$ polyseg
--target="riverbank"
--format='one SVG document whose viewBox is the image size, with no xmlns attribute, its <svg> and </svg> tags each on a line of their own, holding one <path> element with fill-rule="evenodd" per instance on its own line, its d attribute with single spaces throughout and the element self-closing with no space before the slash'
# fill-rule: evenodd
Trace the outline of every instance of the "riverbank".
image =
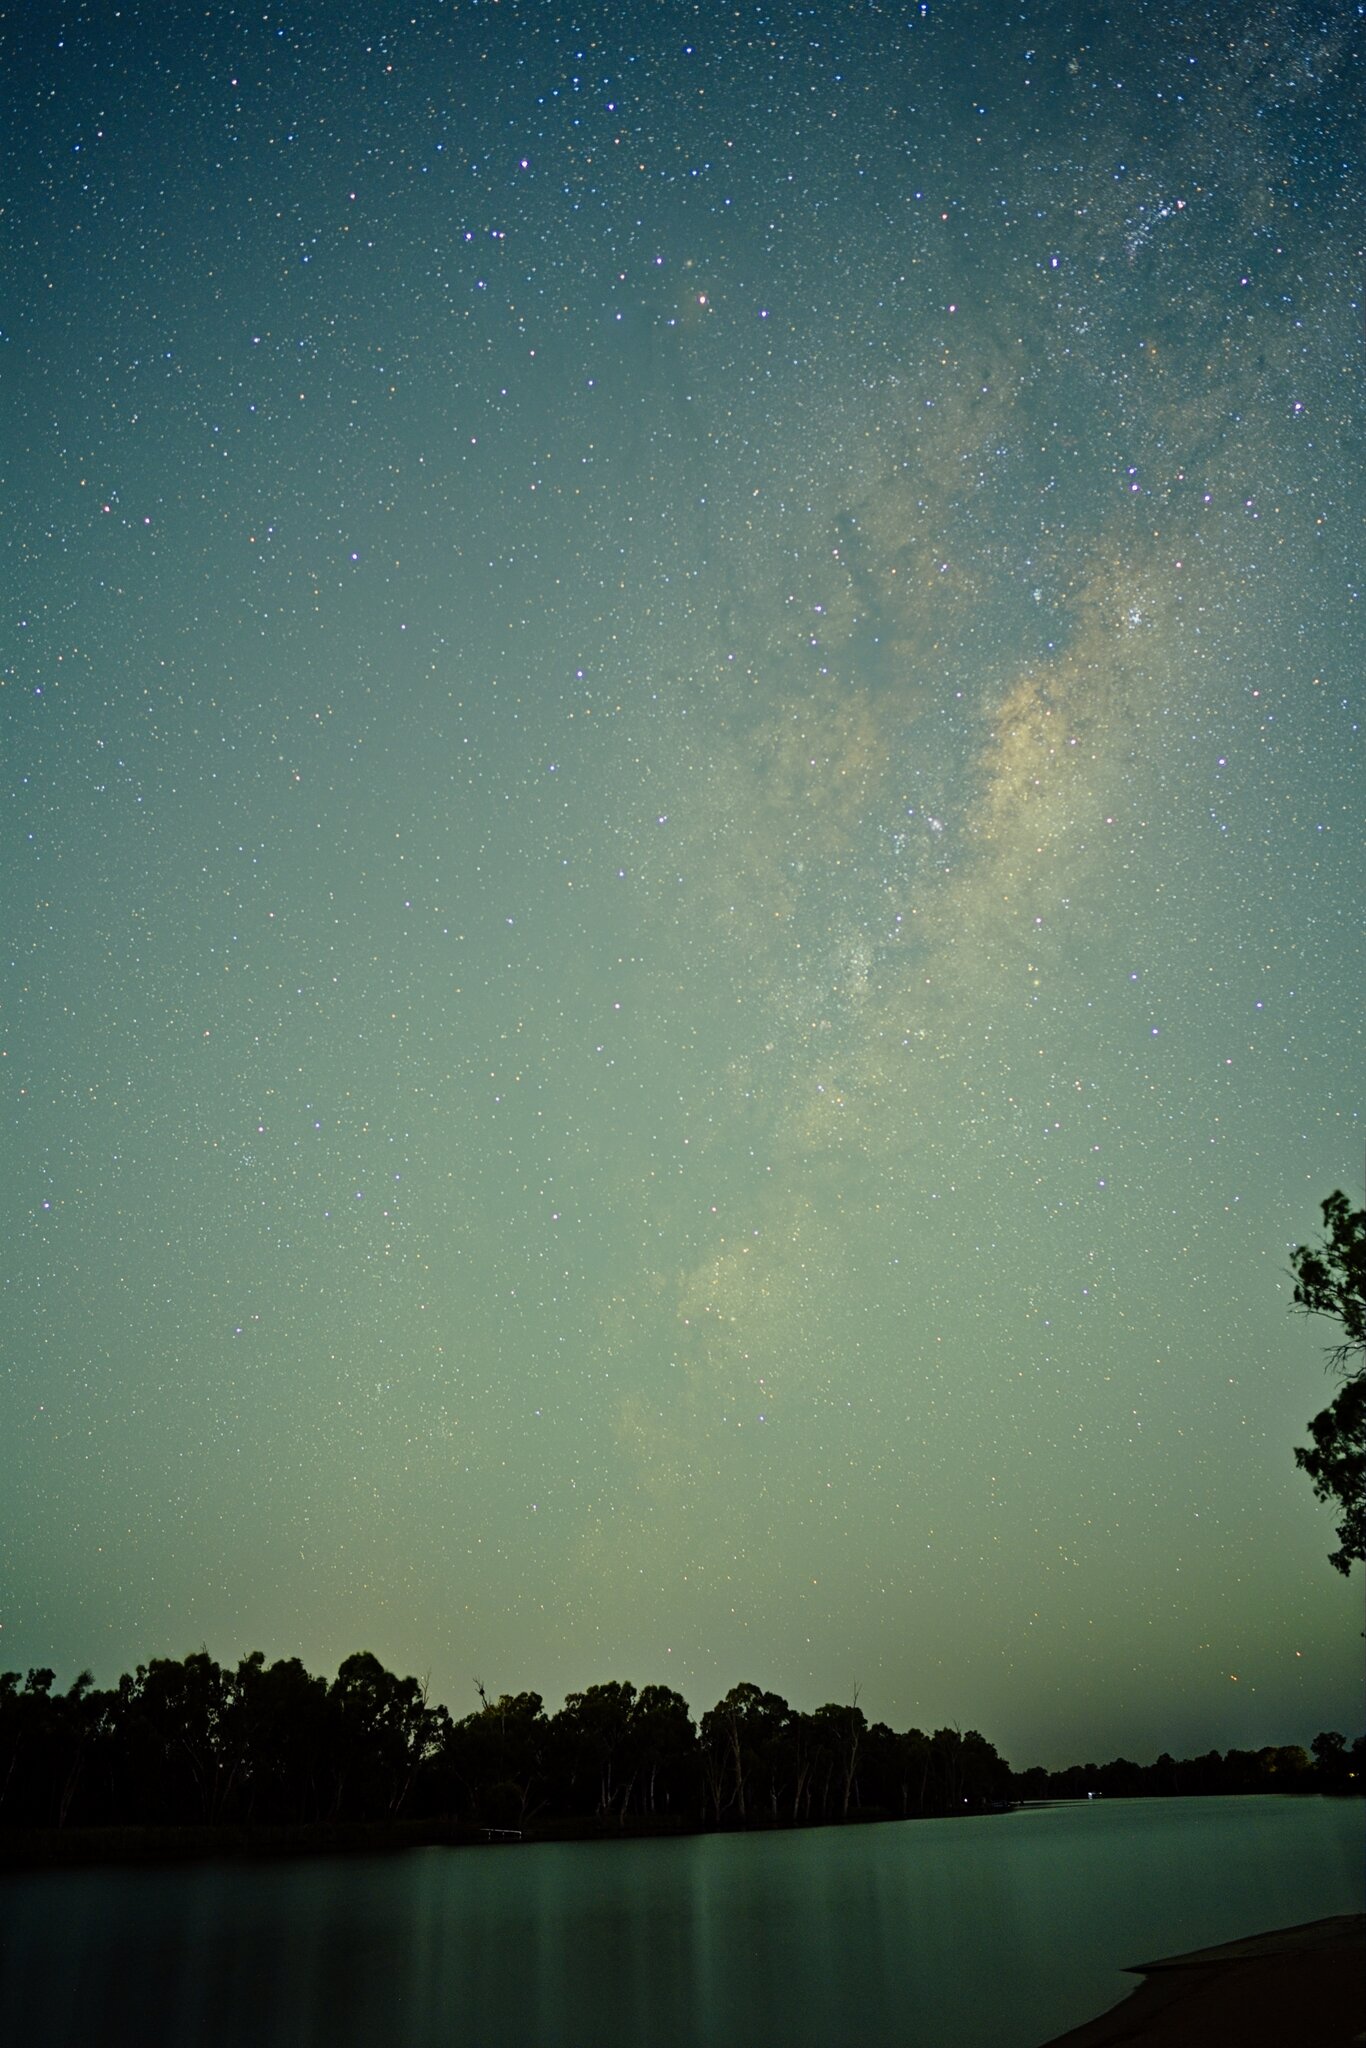
<svg viewBox="0 0 1366 2048">
<path fill-rule="evenodd" d="M 280 1825 L 121 1826 L 0 1830 L 0 1871 L 128 1864 L 185 1864 L 195 1862 L 387 1855 L 422 1847 L 498 1847 L 579 1841 L 636 1841 L 718 1833 L 751 1836 L 865 1828 L 894 1823 L 884 1811 L 861 1809 L 840 1820 L 776 1824 L 759 1820 L 742 1829 L 717 1828 L 693 1815 L 662 1814 L 603 1817 L 594 1815 L 536 1816 L 522 1827 L 479 1825 L 434 1819 Z M 999 1806 L 925 1818 L 958 1823 L 993 1817 L 1025 1808 Z M 1040 1809 L 1051 1802 L 1030 1802 Z"/>
<path fill-rule="evenodd" d="M 532 1824 L 525 1831 L 428 1820 L 349 1823 L 313 1823 L 294 1826 L 154 1826 L 0 1831 L 0 1871 L 135 1865 L 389 1855 L 426 1847 L 498 1847 L 544 1841 L 669 1838 L 696 1830 L 674 1817 L 657 1816 L 607 1824 L 588 1819 Z"/>
<path fill-rule="evenodd" d="M 1131 1967 L 1144 1982 L 1109 2012 L 1047 2043 L 1045 2048 L 1207 2048 L 1215 2042 L 1237 2042 L 1239 2048 L 1283 2048 L 1291 2041 L 1305 2048 L 1356 2048 L 1366 2036 L 1366 1914 L 1338 1916 Z"/>
</svg>

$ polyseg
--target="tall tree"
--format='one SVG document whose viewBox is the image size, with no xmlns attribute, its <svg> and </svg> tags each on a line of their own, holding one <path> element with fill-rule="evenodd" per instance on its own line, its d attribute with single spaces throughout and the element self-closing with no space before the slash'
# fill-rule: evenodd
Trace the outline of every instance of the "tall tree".
<svg viewBox="0 0 1366 2048">
<path fill-rule="evenodd" d="M 1335 1568 L 1347 1576 L 1353 1562 L 1366 1560 L 1366 1207 L 1353 1210 L 1340 1189 L 1321 1203 L 1325 1235 L 1318 1246 L 1300 1245 L 1292 1255 L 1295 1307 L 1306 1314 L 1327 1317 L 1342 1333 L 1329 1352 L 1330 1367 L 1344 1375 L 1344 1382 L 1333 1401 L 1307 1424 L 1314 1444 L 1295 1448 L 1296 1463 L 1310 1475 L 1317 1498 L 1337 1505 L 1339 1549 L 1328 1556 Z"/>
<path fill-rule="evenodd" d="M 684 1776 L 695 1761 L 696 1733 L 687 1701 L 674 1689 L 655 1683 L 642 1688 L 634 1707 L 634 1722 L 646 1787 L 649 1812 L 655 1813 L 661 1792 L 661 1772 L 663 1777 L 662 1796 L 666 1808 L 682 1802 L 690 1790 L 690 1779 Z"/>
<path fill-rule="evenodd" d="M 867 1730 L 866 1718 L 857 1704 L 857 1685 L 850 1704 L 829 1703 L 816 1710 L 814 1718 L 833 1761 L 838 1791 L 840 1819 L 847 1819 L 853 1794 L 861 1742 Z"/>
<path fill-rule="evenodd" d="M 754 1790 L 753 1775 L 761 1772 L 766 1750 L 784 1728 L 792 1712 L 784 1698 L 746 1681 L 737 1685 L 703 1717 L 700 1729 L 703 1775 L 718 1825 L 723 1811 L 732 1806 L 741 1825 L 746 1824 Z"/>
<path fill-rule="evenodd" d="M 640 1761 L 635 1738 L 636 1687 L 630 1682 L 611 1681 L 590 1686 L 585 1691 L 569 1693 L 553 1725 L 565 1751 L 570 1779 L 582 1778 L 596 1787 L 596 1809 L 599 1815 L 626 1810 Z"/>
<path fill-rule="evenodd" d="M 428 1706 L 426 1682 L 390 1673 L 371 1652 L 362 1651 L 345 1658 L 327 1694 L 332 1719 L 337 1770 L 334 1818 L 347 1809 L 360 1818 L 398 1816 L 422 1767 L 435 1755 L 444 1742 L 445 1711 Z"/>
<path fill-rule="evenodd" d="M 134 1744 L 160 1793 L 163 1819 L 174 1822 L 218 1822 L 235 1775 L 227 1741 L 226 1715 L 231 1677 L 203 1647 L 182 1659 L 152 1658 L 146 1667 L 140 1666 L 126 1703 L 134 1722 Z"/>
<path fill-rule="evenodd" d="M 232 1685 L 229 1712 L 238 1748 L 244 1759 L 244 1815 L 249 1820 L 301 1822 L 320 1818 L 320 1772 L 325 1774 L 331 1758 L 330 1739 L 335 1723 L 329 1708 L 327 1681 L 308 1673 L 298 1658 L 278 1659 L 267 1668 L 262 1651 L 254 1651 L 240 1660 Z"/>
<path fill-rule="evenodd" d="M 533 1691 L 491 1699 L 479 1679 L 474 1680 L 481 1708 L 448 1727 L 444 1740 L 451 1771 L 464 1787 L 471 1814 L 484 1824 L 522 1828 L 546 1800 L 550 1776 L 551 1724 L 544 1712 L 542 1697 Z"/>
</svg>

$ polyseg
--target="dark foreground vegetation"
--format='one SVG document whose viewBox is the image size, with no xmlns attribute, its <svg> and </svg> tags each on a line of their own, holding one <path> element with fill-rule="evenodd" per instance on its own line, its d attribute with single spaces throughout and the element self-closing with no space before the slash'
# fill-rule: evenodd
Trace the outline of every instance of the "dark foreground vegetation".
<svg viewBox="0 0 1366 2048">
<path fill-rule="evenodd" d="M 1342 1792 L 1361 1789 L 1364 1745 L 1324 1732 L 1311 1745 L 1209 1756 L 1014 1772 L 980 1733 L 943 1727 L 930 1734 L 869 1723 L 855 1701 L 803 1712 L 749 1682 L 736 1686 L 695 1724 L 688 1703 L 670 1687 L 613 1681 L 570 1694 L 552 1715 L 535 1692 L 488 1698 L 460 1720 L 430 1700 L 423 1682 L 391 1673 L 368 1651 L 348 1656 L 330 1683 L 291 1658 L 268 1664 L 259 1651 L 226 1669 L 202 1649 L 181 1660 L 155 1659 L 101 1692 L 86 1673 L 60 1693 L 49 1670 L 0 1674 L 0 1858 L 22 1861 L 69 1855 L 323 1850 L 486 1839 L 490 1832 L 555 1835 L 797 1825 L 985 1812 L 1025 1799 L 1293 1790 Z"/>
<path fill-rule="evenodd" d="M 1336 1507 L 1339 1549 L 1329 1555 L 1329 1563 L 1346 1576 L 1355 1562 L 1366 1562 L 1366 1206 L 1353 1209 L 1340 1189 L 1322 1202 L 1323 1236 L 1318 1246 L 1300 1245 L 1292 1255 L 1295 1309 L 1335 1325 L 1338 1339 L 1328 1350 L 1329 1366 L 1342 1382 L 1332 1403 L 1309 1422 L 1313 1445 L 1295 1449 L 1296 1464 L 1310 1476 L 1318 1498 Z"/>
</svg>

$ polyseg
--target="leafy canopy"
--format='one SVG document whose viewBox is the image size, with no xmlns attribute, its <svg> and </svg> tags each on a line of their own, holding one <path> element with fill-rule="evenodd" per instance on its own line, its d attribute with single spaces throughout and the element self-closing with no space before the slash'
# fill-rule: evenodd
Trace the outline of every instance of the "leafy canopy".
<svg viewBox="0 0 1366 2048">
<path fill-rule="evenodd" d="M 1292 1255 L 1295 1306 L 1306 1314 L 1324 1316 L 1337 1324 L 1342 1336 L 1329 1350 L 1330 1366 L 1346 1376 L 1334 1401 L 1307 1424 L 1314 1444 L 1295 1448 L 1296 1463 L 1310 1475 L 1317 1498 L 1337 1505 L 1339 1547 L 1328 1560 L 1346 1576 L 1353 1562 L 1366 1561 L 1366 1207 L 1352 1210 L 1346 1195 L 1338 1189 L 1321 1204 L 1325 1233 L 1319 1246 L 1300 1245 Z"/>
</svg>

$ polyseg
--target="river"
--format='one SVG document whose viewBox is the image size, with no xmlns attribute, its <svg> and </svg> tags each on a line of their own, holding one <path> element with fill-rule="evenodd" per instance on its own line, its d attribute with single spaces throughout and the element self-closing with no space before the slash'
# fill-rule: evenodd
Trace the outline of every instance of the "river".
<svg viewBox="0 0 1366 2048">
<path fill-rule="evenodd" d="M 40 1873 L 0 1879 L 0 2039 L 57 2047 L 348 2048 L 625 2048 L 1031 2048 L 1112 2004 L 1134 1985 L 1123 1965 L 1361 1907 L 1362 1802 L 1265 1796 L 1069 1804 L 999 1816 L 758 1835 L 415 1851 L 383 1858 Z"/>
</svg>

